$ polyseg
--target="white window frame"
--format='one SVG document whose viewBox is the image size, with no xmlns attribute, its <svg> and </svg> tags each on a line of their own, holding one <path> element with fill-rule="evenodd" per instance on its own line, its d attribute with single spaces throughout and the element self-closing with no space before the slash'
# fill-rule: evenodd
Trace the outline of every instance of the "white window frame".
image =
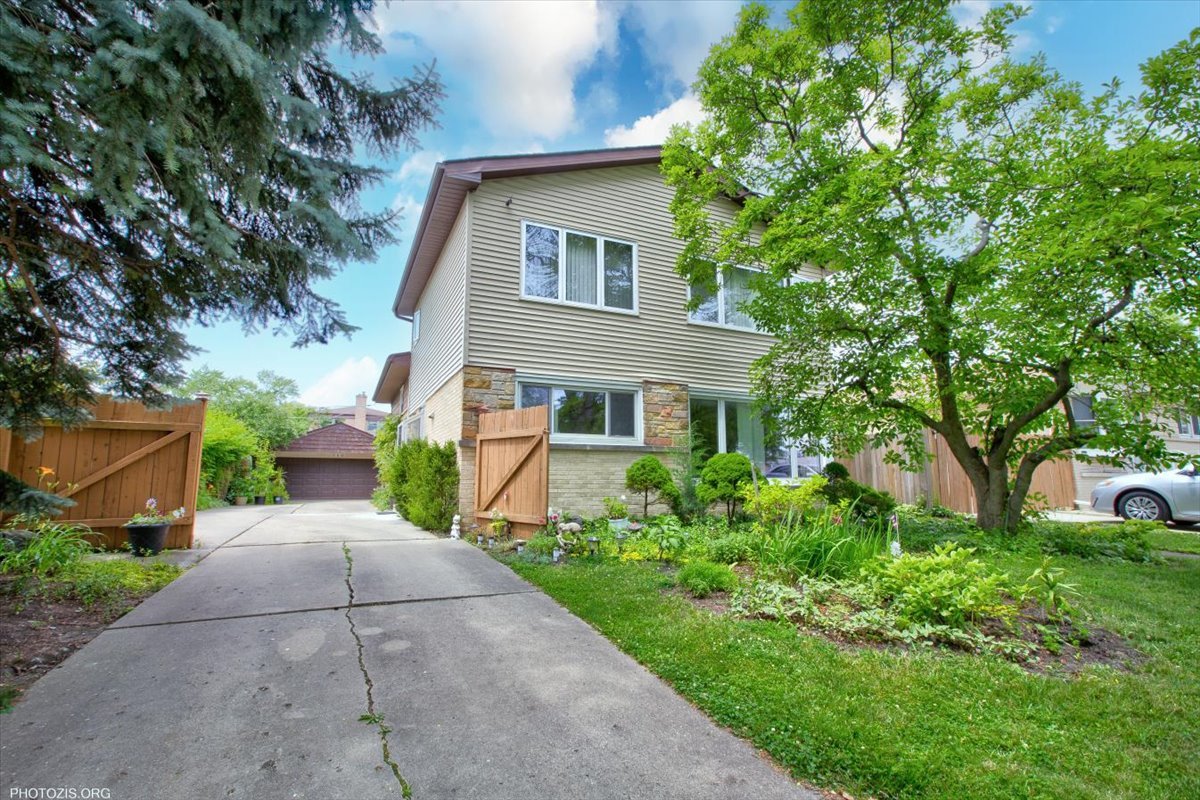
<svg viewBox="0 0 1200 800">
<path fill-rule="evenodd" d="M 689 426 L 691 422 L 690 404 L 692 400 L 717 401 L 717 428 L 718 448 L 715 454 L 729 452 L 726 448 L 727 433 L 726 428 L 726 402 L 753 404 L 752 398 L 747 396 L 709 391 L 697 391 L 689 393 Z"/>
<path fill-rule="evenodd" d="M 420 330 L 421 313 L 419 309 L 414 311 L 411 323 L 411 340 L 414 345 L 419 340 Z"/>
<path fill-rule="evenodd" d="M 740 270 L 756 275 L 764 274 L 764 270 L 748 266 L 729 264 L 719 266 L 716 273 L 718 322 L 697 319 L 693 310 L 688 310 L 688 320 L 689 324 L 755 333 L 762 335 L 771 335 L 758 329 L 754 322 L 748 327 L 726 322 L 725 283 L 725 273 L 730 270 Z M 689 282 L 687 287 L 689 304 L 693 300 L 694 286 Z"/>
<path fill-rule="evenodd" d="M 586 379 L 566 379 L 537 376 L 517 376 L 515 406 L 522 409 L 522 387 L 526 385 L 547 386 L 550 390 L 549 421 L 551 443 L 642 445 L 644 440 L 643 421 L 643 402 L 641 385 L 627 382 Z M 579 391 L 634 394 L 634 436 L 630 437 L 590 434 L 558 433 L 553 404 L 554 391 L 559 389 Z M 606 397 L 605 409 L 606 413 L 605 424 L 606 433 L 610 428 L 611 404 Z"/>
<path fill-rule="evenodd" d="M 533 220 L 521 220 L 520 272 L 520 297 L 524 300 L 637 316 L 639 305 L 639 255 L 637 242 Z M 531 225 L 558 231 L 558 286 L 557 299 L 530 295 L 526 290 L 526 256 L 527 228 Z M 567 233 L 594 238 L 597 242 L 597 305 L 565 300 L 566 284 L 563 273 L 565 261 L 565 242 Z M 627 309 L 604 305 L 604 280 L 603 243 L 610 241 L 617 244 L 627 245 L 632 248 L 632 309 Z"/>
<path fill-rule="evenodd" d="M 425 438 L 424 421 L 424 405 L 417 407 L 416 412 L 405 417 L 401 425 L 401 442 Z M 409 436 L 409 427 L 415 423 L 416 432 L 414 436 Z"/>
<path fill-rule="evenodd" d="M 690 404 L 692 400 L 716 401 L 717 405 L 717 436 L 718 440 L 716 454 L 729 452 L 727 448 L 726 405 L 729 402 L 753 405 L 753 399 L 749 396 L 713 390 L 696 390 L 689 393 L 689 426 L 691 422 Z M 786 451 L 792 478 L 773 480 L 802 480 L 797 474 L 799 463 L 798 452 L 801 448 L 801 442 L 786 442 L 779 446 Z M 823 468 L 829 459 L 822 455 L 818 454 L 819 467 Z"/>
<path fill-rule="evenodd" d="M 1196 439 L 1200 438 L 1200 415 L 1194 415 L 1182 410 L 1178 410 L 1175 415 L 1175 421 L 1176 434 L 1177 438 Z"/>
</svg>

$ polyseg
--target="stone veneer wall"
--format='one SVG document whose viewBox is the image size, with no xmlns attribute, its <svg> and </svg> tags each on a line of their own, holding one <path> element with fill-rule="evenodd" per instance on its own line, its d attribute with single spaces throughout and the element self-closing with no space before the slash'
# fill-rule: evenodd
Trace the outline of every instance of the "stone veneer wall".
<svg viewBox="0 0 1200 800">
<path fill-rule="evenodd" d="M 642 390 L 644 443 L 651 446 L 668 447 L 680 446 L 687 441 L 689 422 L 689 396 L 687 384 L 644 381 Z"/>
<path fill-rule="evenodd" d="M 480 413 L 514 409 L 515 405 L 515 371 L 511 369 L 466 365 L 461 374 L 461 439 L 473 442 L 478 432 L 478 418 Z M 474 446 L 459 446 L 458 462 L 460 473 L 459 496 L 459 508 L 464 527 L 474 522 L 473 514 L 476 453 Z"/>
<path fill-rule="evenodd" d="M 586 449 L 551 445 L 549 506 L 591 516 L 603 513 L 603 497 L 625 495 L 631 509 L 638 508 L 636 498 L 624 488 L 625 471 L 632 462 L 648 453 L 643 449 Z M 686 440 L 689 418 L 687 385 L 678 383 L 647 381 L 642 383 L 644 444 L 657 448 L 677 446 Z M 474 440 L 478 430 L 478 418 L 481 411 L 509 410 L 515 407 L 515 370 L 467 364 L 461 374 L 462 440 Z M 475 447 L 462 445 L 459 449 L 460 486 L 459 503 L 465 524 L 472 521 L 474 494 Z M 670 510 L 665 505 L 651 506 L 651 513 L 664 513 Z M 655 452 L 657 456 L 670 466 L 670 453 Z"/>
<path fill-rule="evenodd" d="M 478 416 L 481 411 L 491 411 L 510 410 L 515 407 L 515 371 L 510 369 L 483 367 L 475 365 L 466 365 L 462 373 L 462 430 L 461 437 L 465 439 L 474 439 L 478 431 Z"/>
</svg>

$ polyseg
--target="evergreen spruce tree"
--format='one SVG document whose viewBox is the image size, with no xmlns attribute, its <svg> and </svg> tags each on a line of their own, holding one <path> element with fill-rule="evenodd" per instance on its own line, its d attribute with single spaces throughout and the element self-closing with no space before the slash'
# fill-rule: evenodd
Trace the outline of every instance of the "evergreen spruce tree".
<svg viewBox="0 0 1200 800">
<path fill-rule="evenodd" d="M 395 212 L 366 213 L 356 203 L 361 190 L 381 180 L 383 170 L 363 163 L 363 153 L 379 158 L 416 145 L 418 132 L 434 123 L 443 87 L 431 66 L 385 89 L 336 67 L 328 54 L 371 55 L 382 51 L 378 38 L 364 27 L 371 0 L 302 0 L 281 4 L 234 0 L 0 0 L 0 351 L 0 425 L 34 436 L 43 417 L 75 423 L 95 390 L 155 402 L 163 400 L 160 387 L 179 382 L 181 363 L 192 351 L 180 329 L 184 324 L 239 320 L 249 333 L 271 325 L 294 335 L 297 346 L 323 342 L 354 329 L 338 306 L 311 288 L 350 261 L 370 261 L 380 247 L 394 241 Z"/>
</svg>

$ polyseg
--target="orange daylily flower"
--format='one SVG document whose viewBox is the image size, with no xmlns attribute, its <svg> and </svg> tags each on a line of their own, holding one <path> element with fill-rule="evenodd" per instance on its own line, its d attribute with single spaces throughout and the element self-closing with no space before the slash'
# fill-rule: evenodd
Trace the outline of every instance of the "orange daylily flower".
<svg viewBox="0 0 1200 800">
<path fill-rule="evenodd" d="M 55 474 L 55 470 L 53 468 L 46 466 L 38 466 L 37 471 L 39 476 L 44 478 Z"/>
</svg>

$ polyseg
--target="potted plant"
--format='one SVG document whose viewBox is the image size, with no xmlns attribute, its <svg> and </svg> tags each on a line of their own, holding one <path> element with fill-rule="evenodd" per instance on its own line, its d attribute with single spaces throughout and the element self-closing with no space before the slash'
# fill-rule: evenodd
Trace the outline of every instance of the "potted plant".
<svg viewBox="0 0 1200 800">
<path fill-rule="evenodd" d="M 275 505 L 282 504 L 288 497 L 284 470 L 278 466 L 273 471 L 270 486 L 270 490 L 272 494 L 272 500 Z"/>
<path fill-rule="evenodd" d="M 246 505 L 253 489 L 253 486 L 248 476 L 240 474 L 231 479 L 229 486 L 229 493 L 233 498 L 234 505 Z"/>
<path fill-rule="evenodd" d="M 253 488 L 254 505 L 265 505 L 267 496 L 271 489 L 275 468 L 270 459 L 259 459 L 251 473 L 250 477 Z"/>
<path fill-rule="evenodd" d="M 167 533 L 173 521 L 180 518 L 187 512 L 184 506 L 165 514 L 158 509 L 156 498 L 148 498 L 144 510 L 134 515 L 125 525 L 131 550 L 135 556 L 153 555 L 159 553 L 164 548 Z"/>
<path fill-rule="evenodd" d="M 628 518 L 628 507 L 625 502 L 625 495 L 619 499 L 608 497 L 603 498 L 603 503 L 605 507 L 605 515 L 609 521 L 609 528 L 615 531 L 627 529 L 630 522 Z"/>
</svg>

